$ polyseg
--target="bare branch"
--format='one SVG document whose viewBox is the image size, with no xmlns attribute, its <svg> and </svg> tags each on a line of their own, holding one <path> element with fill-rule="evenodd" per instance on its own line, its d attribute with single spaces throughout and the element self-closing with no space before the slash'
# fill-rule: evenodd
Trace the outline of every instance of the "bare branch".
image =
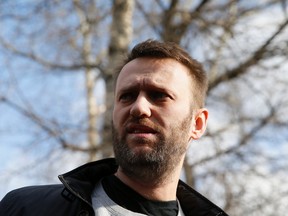
<svg viewBox="0 0 288 216">
<path fill-rule="evenodd" d="M 221 156 L 229 154 L 234 153 L 240 148 L 249 143 L 249 142 L 255 135 L 257 133 L 269 123 L 274 117 L 275 113 L 275 109 L 273 108 L 271 108 L 271 110 L 269 114 L 265 117 L 260 120 L 258 124 L 254 128 L 250 130 L 250 132 L 246 134 L 239 140 L 238 144 L 228 148 L 226 150 L 220 151 L 215 154 L 211 156 L 206 157 L 192 164 L 191 167 L 196 166 L 215 159 L 220 157 Z"/>
<path fill-rule="evenodd" d="M 53 69 L 57 69 L 69 71 L 77 70 L 85 68 L 95 68 L 101 70 L 101 68 L 100 63 L 92 63 L 86 64 L 84 63 L 67 65 L 59 64 L 52 62 L 50 62 L 38 56 L 37 56 L 33 53 L 24 52 L 20 50 L 19 50 L 11 44 L 6 43 L 2 37 L 0 37 L 0 43 L 8 50 L 12 52 L 16 55 L 23 57 L 36 62 L 39 64 L 44 66 L 45 67 Z"/>
<path fill-rule="evenodd" d="M 211 0 L 202 0 L 196 8 L 191 12 L 187 11 L 183 11 L 179 12 L 177 9 L 179 2 L 178 0 L 172 0 L 168 9 L 164 11 L 162 22 L 163 29 L 164 29 L 162 33 L 162 37 L 164 41 L 174 41 L 175 43 L 179 43 L 189 27 L 191 25 L 192 21 L 199 17 L 200 13 L 209 2 Z M 181 15 L 181 19 L 178 23 L 174 24 L 174 18 L 179 14 Z"/>
<path fill-rule="evenodd" d="M 286 21 L 282 23 L 276 31 L 268 38 L 264 44 L 255 51 L 253 55 L 244 62 L 233 69 L 218 77 L 212 81 L 210 83 L 208 92 L 210 91 L 220 84 L 220 83 L 234 79 L 248 72 L 248 69 L 252 66 L 256 65 L 264 56 L 267 51 L 268 47 L 279 34 L 283 32 L 283 30 L 287 27 L 288 23 L 288 19 Z"/>
<path fill-rule="evenodd" d="M 199 13 L 204 7 L 204 6 L 208 4 L 210 0 L 202 0 L 199 4 L 194 11 L 195 12 L 192 12 L 192 16 L 193 17 L 195 16 L 193 14 L 195 13 Z"/>
<path fill-rule="evenodd" d="M 149 25 L 154 31 L 157 35 L 160 35 L 160 30 L 158 25 L 151 20 L 151 15 L 145 11 L 143 7 L 139 1 L 136 1 L 136 5 L 138 9 L 143 15 L 145 19 Z"/>
<path fill-rule="evenodd" d="M 44 119 L 37 116 L 35 112 L 31 112 L 2 96 L 0 99 L 0 101 L 6 104 L 12 108 L 16 110 L 28 119 L 34 123 L 46 132 L 52 137 L 57 140 L 60 145 L 65 149 L 68 149 L 73 151 L 90 152 L 95 152 L 100 149 L 97 147 L 84 147 L 69 143 L 60 135 L 62 135 L 60 130 L 57 130 L 47 125 L 50 125 L 44 121 Z"/>
</svg>

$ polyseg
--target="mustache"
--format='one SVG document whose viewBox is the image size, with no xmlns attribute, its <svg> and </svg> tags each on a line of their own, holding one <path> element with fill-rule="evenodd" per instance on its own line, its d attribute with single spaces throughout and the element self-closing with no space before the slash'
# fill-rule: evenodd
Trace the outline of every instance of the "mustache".
<svg viewBox="0 0 288 216">
<path fill-rule="evenodd" d="M 157 124 L 146 118 L 130 118 L 125 122 L 124 127 L 125 128 L 127 129 L 135 127 L 140 127 L 147 128 L 155 132 L 156 133 L 161 132 L 161 129 Z"/>
</svg>

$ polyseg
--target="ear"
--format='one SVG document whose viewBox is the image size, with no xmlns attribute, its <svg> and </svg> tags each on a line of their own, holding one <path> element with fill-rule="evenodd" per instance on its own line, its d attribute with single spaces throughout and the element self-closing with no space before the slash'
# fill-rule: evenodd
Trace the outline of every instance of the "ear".
<svg viewBox="0 0 288 216">
<path fill-rule="evenodd" d="M 204 133 L 206 129 L 207 125 L 208 114 L 208 110 L 206 108 L 202 108 L 194 111 L 195 113 L 193 116 L 193 122 L 191 134 L 191 140 L 196 140 L 200 138 Z"/>
</svg>

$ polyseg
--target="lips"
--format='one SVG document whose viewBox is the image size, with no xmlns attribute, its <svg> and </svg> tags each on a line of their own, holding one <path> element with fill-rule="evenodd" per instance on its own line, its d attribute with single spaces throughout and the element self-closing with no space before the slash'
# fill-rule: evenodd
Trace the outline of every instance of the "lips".
<svg viewBox="0 0 288 216">
<path fill-rule="evenodd" d="M 127 133 L 134 134 L 153 134 L 157 133 L 157 131 L 150 127 L 146 125 L 138 124 L 129 124 L 126 129 Z"/>
</svg>

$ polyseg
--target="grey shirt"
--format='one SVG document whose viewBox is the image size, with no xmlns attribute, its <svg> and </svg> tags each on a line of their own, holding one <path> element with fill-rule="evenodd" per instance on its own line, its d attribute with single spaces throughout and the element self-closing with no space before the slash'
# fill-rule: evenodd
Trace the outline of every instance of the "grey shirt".
<svg viewBox="0 0 288 216">
<path fill-rule="evenodd" d="M 92 203 L 94 210 L 96 216 L 145 216 L 145 214 L 144 214 L 133 212 L 120 206 L 113 201 L 106 193 L 103 188 L 103 187 L 100 180 L 95 187 L 93 192 L 92 195 Z M 178 212 L 178 216 L 184 216 L 184 214 L 182 210 L 179 201 L 178 203 L 179 210 Z"/>
</svg>

